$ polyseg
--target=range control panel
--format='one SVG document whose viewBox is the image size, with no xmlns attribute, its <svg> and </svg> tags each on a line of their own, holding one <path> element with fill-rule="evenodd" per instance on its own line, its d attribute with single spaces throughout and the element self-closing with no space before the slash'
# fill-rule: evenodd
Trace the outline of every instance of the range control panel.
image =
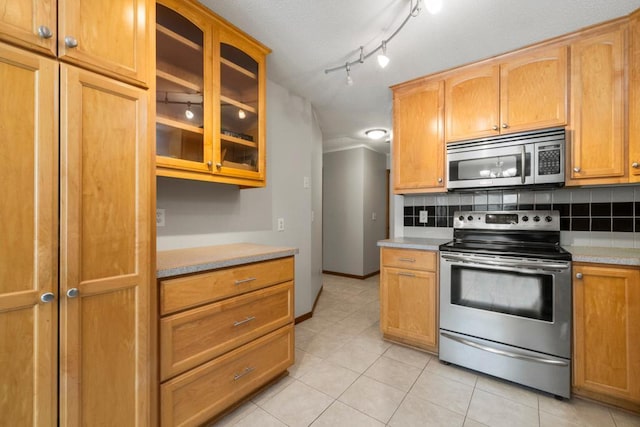
<svg viewBox="0 0 640 427">
<path fill-rule="evenodd" d="M 526 211 L 458 211 L 454 212 L 454 229 L 477 229 L 500 230 L 537 230 L 560 231 L 560 215 L 558 211 L 544 210 L 546 211 L 534 210 L 528 210 Z"/>
</svg>

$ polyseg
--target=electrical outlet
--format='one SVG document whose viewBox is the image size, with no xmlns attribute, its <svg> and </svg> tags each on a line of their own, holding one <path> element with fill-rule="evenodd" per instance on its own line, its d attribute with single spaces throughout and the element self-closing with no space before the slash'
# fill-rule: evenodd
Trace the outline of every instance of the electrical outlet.
<svg viewBox="0 0 640 427">
<path fill-rule="evenodd" d="M 277 229 L 279 232 L 283 232 L 285 230 L 284 219 L 285 218 L 278 218 L 277 221 Z"/>
<path fill-rule="evenodd" d="M 303 187 L 306 188 L 310 188 L 310 178 L 306 176 L 303 179 Z"/>
<path fill-rule="evenodd" d="M 419 223 L 427 223 L 428 221 L 428 211 L 421 210 L 423 211 L 419 211 Z"/>
<path fill-rule="evenodd" d="M 164 227 L 165 225 L 165 209 L 157 209 L 156 212 L 156 226 L 159 227 Z"/>
<path fill-rule="evenodd" d="M 372 221 L 376 221 L 377 219 L 377 214 L 376 212 L 372 212 L 371 219 Z"/>
</svg>

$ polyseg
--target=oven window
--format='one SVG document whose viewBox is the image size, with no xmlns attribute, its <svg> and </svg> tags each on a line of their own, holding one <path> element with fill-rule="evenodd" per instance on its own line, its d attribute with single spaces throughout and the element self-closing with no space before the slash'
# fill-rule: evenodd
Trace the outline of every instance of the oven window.
<svg viewBox="0 0 640 427">
<path fill-rule="evenodd" d="M 449 162 L 449 179 L 452 181 L 469 180 L 522 177 L 521 154 L 509 154 L 511 155 L 496 156 L 481 158 L 452 161 Z M 525 158 L 525 176 L 531 176 L 530 168 L 531 158 L 530 153 L 526 153 Z"/>
<path fill-rule="evenodd" d="M 551 322 L 553 309 L 553 276 L 545 274 L 528 274 L 506 271 L 488 270 L 456 266 L 452 266 L 451 273 L 451 304 L 534 319 Z"/>
</svg>

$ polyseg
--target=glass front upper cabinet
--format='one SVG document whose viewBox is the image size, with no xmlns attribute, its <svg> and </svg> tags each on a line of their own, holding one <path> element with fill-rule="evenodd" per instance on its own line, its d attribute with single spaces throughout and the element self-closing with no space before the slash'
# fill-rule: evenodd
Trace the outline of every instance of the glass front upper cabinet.
<svg viewBox="0 0 640 427">
<path fill-rule="evenodd" d="M 259 187 L 265 185 L 265 116 L 266 56 L 270 50 L 217 16 L 201 4 L 179 0 L 157 0 L 156 17 L 156 145 L 157 175 L 170 177 Z"/>
<path fill-rule="evenodd" d="M 170 167 L 185 167 L 197 170 L 208 170 L 207 161 L 211 160 L 206 151 L 205 118 L 208 113 L 204 100 L 204 49 L 205 35 L 204 30 L 186 17 L 179 14 L 169 7 L 158 3 L 156 9 L 156 150 L 158 164 Z"/>
</svg>

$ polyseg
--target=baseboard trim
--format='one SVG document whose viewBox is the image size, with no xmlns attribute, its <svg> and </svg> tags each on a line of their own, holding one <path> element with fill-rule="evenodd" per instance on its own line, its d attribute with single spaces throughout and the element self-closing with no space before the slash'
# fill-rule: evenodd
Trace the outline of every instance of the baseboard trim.
<svg viewBox="0 0 640 427">
<path fill-rule="evenodd" d="M 323 270 L 323 274 L 328 274 L 333 275 L 350 278 L 358 279 L 363 280 L 374 276 L 379 274 L 380 272 L 379 270 L 363 276 L 337 272 Z"/>
<path fill-rule="evenodd" d="M 312 318 L 313 314 L 314 313 L 320 296 L 323 290 L 323 286 L 321 286 L 320 290 L 317 295 L 314 301 L 311 312 L 309 312 L 295 318 L 295 324 L 297 324 L 304 321 L 309 319 Z"/>
</svg>

